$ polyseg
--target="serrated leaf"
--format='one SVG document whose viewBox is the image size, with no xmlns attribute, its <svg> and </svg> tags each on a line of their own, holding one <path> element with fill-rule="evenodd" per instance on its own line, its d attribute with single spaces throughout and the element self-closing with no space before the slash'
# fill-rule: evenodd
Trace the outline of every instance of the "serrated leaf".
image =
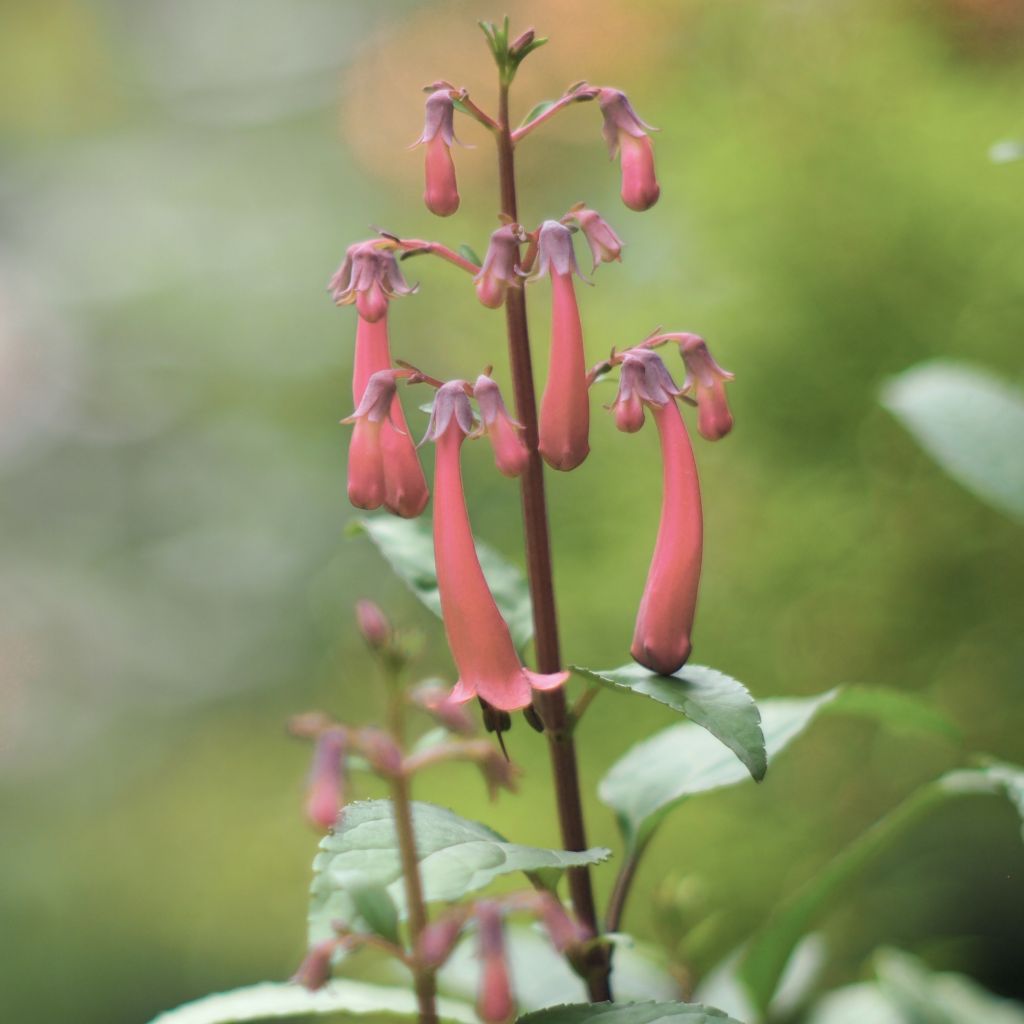
<svg viewBox="0 0 1024 1024">
<path fill-rule="evenodd" d="M 599 785 L 599 799 L 615 811 L 628 846 L 632 851 L 646 843 L 657 826 L 671 808 L 687 797 L 742 782 L 749 777 L 747 770 L 720 742 L 699 726 L 687 723 L 670 727 L 636 745 L 610 769 Z M 769 762 L 806 728 L 819 709 L 835 697 L 838 691 L 833 690 L 811 698 L 775 698 L 760 702 L 761 724 Z"/>
<path fill-rule="evenodd" d="M 482 267 L 482 261 L 472 247 L 467 243 L 461 243 L 458 247 L 458 252 L 466 259 L 478 267 Z"/>
<path fill-rule="evenodd" d="M 959 727 L 927 699 L 919 694 L 896 690 L 884 687 L 872 687 L 860 685 L 847 685 L 826 708 L 827 714 L 837 713 L 869 718 L 896 734 L 909 733 L 936 734 L 958 743 L 962 737 Z"/>
<path fill-rule="evenodd" d="M 400 943 L 398 911 L 387 890 L 381 886 L 368 886 L 349 890 L 349 894 L 359 917 L 365 922 L 371 932 L 395 944 Z"/>
<path fill-rule="evenodd" d="M 514 925 L 505 929 L 506 944 L 516 1001 L 521 1011 L 526 1012 L 564 1003 L 568 999 L 583 1001 L 587 998 L 585 984 L 562 956 L 555 955 L 549 938 L 536 928 Z M 617 998 L 621 1000 L 652 998 L 668 1001 L 680 998 L 680 987 L 669 971 L 661 951 L 634 941 L 628 936 L 619 935 L 612 961 L 611 984 Z M 474 999 L 479 985 L 479 962 L 477 957 L 475 936 L 465 936 L 437 977 L 443 993 L 470 1000 Z"/>
<path fill-rule="evenodd" d="M 1024 519 L 1024 397 L 1019 389 L 981 368 L 954 362 L 938 361 L 916 366 L 889 380 L 882 389 L 881 401 L 952 478 L 987 503 L 1018 519 Z"/>
<path fill-rule="evenodd" d="M 990 761 L 979 768 L 952 771 L 921 787 L 842 850 L 815 876 L 780 905 L 765 925 L 757 931 L 746 948 L 738 972 L 755 1003 L 763 1010 L 768 1006 L 790 955 L 800 939 L 849 882 L 902 832 L 934 808 L 950 799 L 974 795 L 1003 795 L 1009 798 L 1024 820 L 1024 769 L 1007 763 Z"/>
<path fill-rule="evenodd" d="M 675 1002 L 645 1002 L 641 1003 L 622 1003 L 576 1004 L 556 1006 L 533 1012 L 518 1018 L 517 1024 L 588 1024 L 599 1021 L 603 1024 L 659 1024 L 663 1021 L 680 1018 L 687 1024 L 706 1024 L 711 1021 L 720 1024 L 742 1024 L 719 1010 L 698 1004 L 691 1004 Z"/>
<path fill-rule="evenodd" d="M 500 876 L 510 873 L 573 867 L 597 863 L 610 857 L 610 851 L 599 847 L 578 853 L 513 844 L 486 826 L 462 818 L 451 811 L 428 803 L 413 803 L 413 820 L 425 899 L 429 901 L 451 901 L 484 887 Z M 372 800 L 350 804 L 344 811 L 339 829 L 321 840 L 319 852 L 314 860 L 309 919 L 309 944 L 332 935 L 331 921 L 340 920 L 355 930 L 366 930 L 369 924 L 359 913 L 351 891 L 373 887 L 385 888 L 401 918 L 405 912 L 404 884 L 390 800 Z"/>
<path fill-rule="evenodd" d="M 365 532 L 397 574 L 428 609 L 440 618 L 441 608 L 435 568 L 431 522 L 424 517 L 410 520 L 389 516 L 376 516 L 354 520 L 351 532 Z M 527 583 L 521 571 L 485 543 L 476 540 L 477 551 L 484 574 L 498 607 L 509 626 L 514 643 L 520 649 L 530 642 L 533 633 L 532 610 Z"/>
<path fill-rule="evenodd" d="M 536 104 L 525 116 L 519 126 L 522 127 L 529 123 L 542 114 L 556 105 L 557 100 L 545 100 Z"/>
<path fill-rule="evenodd" d="M 153 1019 L 149 1024 L 238 1024 L 242 1022 L 343 1013 L 352 1014 L 388 1014 L 413 1018 L 418 1016 L 417 1002 L 412 990 L 374 985 L 346 979 L 332 981 L 316 992 L 311 992 L 298 985 L 266 982 L 204 997 L 164 1013 Z M 466 1024 L 475 1024 L 477 1019 L 472 1007 L 450 999 L 439 999 L 437 1008 L 441 1019 Z"/>
<path fill-rule="evenodd" d="M 629 664 L 612 670 L 595 670 L 577 666 L 571 666 L 576 673 L 613 689 L 640 694 L 683 713 L 695 724 L 704 728 L 734 752 L 757 782 L 763 778 L 767 768 L 765 745 L 758 708 L 746 687 L 734 679 L 716 670 L 702 666 L 686 665 L 671 676 L 658 675 L 636 664 Z"/>
</svg>

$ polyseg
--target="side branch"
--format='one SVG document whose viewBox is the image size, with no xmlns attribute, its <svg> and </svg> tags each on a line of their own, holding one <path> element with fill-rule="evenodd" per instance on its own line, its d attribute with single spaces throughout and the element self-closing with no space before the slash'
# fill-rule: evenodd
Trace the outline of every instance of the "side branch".
<svg viewBox="0 0 1024 1024">
<path fill-rule="evenodd" d="M 598 89 L 582 83 L 574 87 L 571 87 L 561 98 L 531 120 L 509 133 L 513 145 L 518 143 L 537 127 L 553 117 L 567 106 L 575 102 L 583 102 L 593 100 L 598 95 Z"/>
</svg>

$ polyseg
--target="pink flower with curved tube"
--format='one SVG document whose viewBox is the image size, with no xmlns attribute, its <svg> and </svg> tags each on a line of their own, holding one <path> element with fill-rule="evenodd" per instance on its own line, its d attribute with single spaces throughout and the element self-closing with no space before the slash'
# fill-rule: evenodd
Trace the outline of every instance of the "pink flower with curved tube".
<svg viewBox="0 0 1024 1024">
<path fill-rule="evenodd" d="M 330 280 L 328 288 L 336 305 L 355 304 L 359 315 L 367 321 L 376 322 L 386 315 L 389 301 L 395 295 L 406 295 L 415 292 L 418 286 L 409 286 L 405 279 L 391 250 L 384 248 L 388 243 L 376 239 L 353 244 L 348 248 L 343 262 Z"/>
<path fill-rule="evenodd" d="M 415 145 L 426 145 L 424 202 L 433 214 L 443 217 L 452 215 L 457 211 L 460 201 L 457 185 L 454 162 L 451 155 L 451 146 L 454 140 L 454 114 L 453 91 L 446 87 L 431 92 L 426 101 L 424 131 Z"/>
<path fill-rule="evenodd" d="M 660 187 L 656 178 L 652 144 L 648 133 L 657 130 L 639 118 L 625 94 L 614 88 L 601 88 L 598 93 L 598 101 L 604 116 L 603 133 L 612 158 L 619 152 L 622 178 L 620 196 L 627 207 L 642 212 L 655 204 L 660 196 Z"/>
<path fill-rule="evenodd" d="M 345 732 L 338 728 L 328 728 L 319 735 L 315 746 L 306 804 L 306 814 L 311 823 L 318 828 L 326 831 L 334 826 L 345 803 L 345 782 L 344 759 L 347 745 Z"/>
<path fill-rule="evenodd" d="M 390 416 L 380 423 L 380 448 L 383 464 L 384 493 L 382 501 L 373 507 L 378 507 L 382 503 L 392 512 L 404 518 L 413 518 L 422 513 L 429 499 L 429 492 L 424 474 L 406 423 L 400 400 L 396 392 L 391 402 Z M 368 381 L 374 373 L 390 369 L 391 361 L 386 316 L 372 323 L 360 316 L 357 325 L 353 378 L 353 399 L 357 406 L 361 403 Z"/>
<path fill-rule="evenodd" d="M 502 474 L 509 477 L 518 477 L 525 469 L 529 460 L 529 452 L 521 437 L 522 426 L 511 418 L 496 382 L 486 375 L 480 375 L 474 384 L 473 393 L 480 410 L 483 431 L 491 442 L 497 467 Z"/>
<path fill-rule="evenodd" d="M 507 625 L 499 611 L 480 566 L 463 492 L 460 461 L 462 443 L 475 427 L 464 381 L 452 381 L 438 389 L 425 439 L 436 442 L 434 538 L 435 561 L 444 625 L 451 652 L 460 676 L 452 692 L 452 699 L 462 703 L 478 695 L 500 711 L 511 711 L 530 705 L 533 688 L 545 690 L 561 686 L 569 673 L 537 674 L 521 665 Z"/>
<path fill-rule="evenodd" d="M 356 410 L 341 422 L 355 424 L 349 450 L 348 477 L 348 497 L 355 507 L 372 510 L 384 503 L 386 491 L 384 456 L 382 446 L 382 430 L 385 423 L 389 423 L 394 398 L 396 394 L 395 370 L 381 370 L 371 375 Z"/>
<path fill-rule="evenodd" d="M 476 1006 L 478 1015 L 485 1024 L 504 1024 L 515 1015 L 516 1009 L 508 966 L 501 911 L 496 901 L 478 901 L 475 908 L 477 923 L 477 955 L 480 962 L 481 973 Z"/>
<path fill-rule="evenodd" d="M 548 220 L 543 223 L 539 232 L 537 262 L 531 281 L 550 273 L 552 285 L 552 319 L 548 377 L 541 404 L 539 423 L 539 449 L 546 462 L 556 470 L 569 471 L 580 465 L 589 454 L 589 392 L 581 321 L 572 278 L 574 273 L 581 276 L 574 253 L 570 229 L 558 221 Z"/>
<path fill-rule="evenodd" d="M 734 380 L 734 375 L 717 364 L 711 355 L 704 339 L 696 335 L 687 335 L 680 338 L 679 345 L 687 372 L 683 390 L 695 389 L 698 408 L 698 431 L 706 439 L 712 441 L 719 440 L 730 432 L 734 423 L 725 392 L 725 383 Z"/>
<path fill-rule="evenodd" d="M 508 287 L 520 287 L 522 282 L 517 272 L 520 253 L 519 246 L 526 239 L 523 230 L 518 224 L 506 224 L 492 232 L 482 267 L 474 278 L 477 295 L 481 303 L 489 308 L 498 308 L 503 304 Z"/>
<path fill-rule="evenodd" d="M 621 261 L 623 243 L 611 227 L 597 211 L 588 208 L 582 203 L 578 203 L 571 207 L 564 220 L 575 221 L 584 235 L 590 248 L 593 260 L 593 273 L 601 262 Z"/>
<path fill-rule="evenodd" d="M 698 475 L 690 441 L 676 401 L 679 392 L 661 358 L 649 350 L 635 349 L 626 354 L 623 365 L 644 366 L 644 376 L 633 384 L 644 404 L 650 408 L 658 429 L 663 461 L 663 499 L 657 540 L 636 621 L 631 653 L 637 662 L 654 672 L 670 675 L 684 665 L 692 649 L 691 637 L 700 575 L 702 551 L 702 516 Z"/>
</svg>

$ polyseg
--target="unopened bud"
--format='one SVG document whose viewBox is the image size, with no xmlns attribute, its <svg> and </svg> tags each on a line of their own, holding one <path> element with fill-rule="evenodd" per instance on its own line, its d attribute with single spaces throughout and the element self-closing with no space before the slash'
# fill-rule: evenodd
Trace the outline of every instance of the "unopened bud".
<svg viewBox="0 0 1024 1024">
<path fill-rule="evenodd" d="M 465 912 L 454 912 L 428 924 L 420 934 L 416 951 L 418 961 L 425 967 L 433 969 L 440 968 L 448 959 L 461 933 L 466 917 Z"/>
<path fill-rule="evenodd" d="M 531 44 L 535 38 L 535 30 L 531 28 L 525 31 L 510 44 L 509 51 L 510 55 L 514 57 L 518 56 L 522 50 Z"/>
<path fill-rule="evenodd" d="M 345 801 L 345 777 L 344 760 L 347 743 L 346 732 L 340 728 L 334 727 L 321 732 L 315 745 L 306 803 L 306 814 L 312 824 L 323 831 L 334 827 Z"/>
<path fill-rule="evenodd" d="M 392 737 L 384 730 L 372 728 L 365 728 L 359 731 L 359 746 L 374 772 L 385 778 L 395 778 L 401 775 L 403 767 L 402 753 Z"/>
<path fill-rule="evenodd" d="M 476 905 L 475 912 L 478 924 L 478 956 L 481 966 L 481 974 L 476 1007 L 478 1015 L 485 1024 L 504 1024 L 515 1015 L 516 1008 L 512 992 L 501 914 L 498 904 L 492 901 L 482 901 Z"/>
<path fill-rule="evenodd" d="M 358 628 L 363 637 L 372 650 L 382 650 L 388 647 L 391 643 L 393 632 L 389 621 L 378 605 L 368 599 L 359 599 L 356 604 L 356 616 Z"/>
<path fill-rule="evenodd" d="M 318 943 L 311 948 L 295 973 L 290 980 L 294 983 L 300 984 L 310 991 L 315 991 L 327 984 L 331 976 L 331 963 L 337 944 L 336 940 L 328 939 Z"/>
<path fill-rule="evenodd" d="M 472 734 L 475 730 L 475 725 L 464 705 L 452 700 L 448 691 L 442 686 L 431 683 L 425 683 L 414 689 L 410 695 L 412 701 L 429 714 L 445 728 L 451 732 L 464 735 Z"/>
</svg>

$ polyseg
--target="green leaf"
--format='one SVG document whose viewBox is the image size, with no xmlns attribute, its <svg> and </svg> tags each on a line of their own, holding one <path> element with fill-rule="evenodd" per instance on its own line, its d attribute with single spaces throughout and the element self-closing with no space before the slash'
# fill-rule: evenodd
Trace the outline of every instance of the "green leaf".
<svg viewBox="0 0 1024 1024">
<path fill-rule="evenodd" d="M 850 685 L 844 687 L 835 700 L 830 703 L 825 710 L 830 714 L 837 713 L 869 718 L 896 734 L 912 733 L 935 734 L 956 742 L 962 740 L 962 734 L 956 724 L 939 710 L 927 699 L 919 694 L 880 687 Z"/>
<path fill-rule="evenodd" d="M 734 752 L 756 781 L 763 779 L 767 768 L 765 740 L 760 723 L 760 713 L 748 690 L 736 680 L 714 669 L 695 665 L 686 665 L 671 676 L 657 675 L 634 663 L 610 670 L 594 670 L 577 666 L 570 666 L 576 673 L 611 688 L 641 694 L 683 713 L 695 724 L 704 728 Z"/>
<path fill-rule="evenodd" d="M 686 797 L 738 783 L 749 777 L 747 770 L 720 742 L 699 726 L 685 722 L 664 730 L 635 746 L 611 768 L 599 785 L 599 799 L 615 811 L 628 847 L 634 851 L 646 843 L 668 811 Z M 805 729 L 820 708 L 835 698 L 838 691 L 834 690 L 811 698 L 775 698 L 760 702 L 761 723 L 769 761 Z"/>
<path fill-rule="evenodd" d="M 401 943 L 398 928 L 398 910 L 386 889 L 380 886 L 369 886 L 351 889 L 349 893 L 358 916 L 365 922 L 373 933 L 395 944 Z"/>
<path fill-rule="evenodd" d="M 980 368 L 954 362 L 938 361 L 916 366 L 887 381 L 881 393 L 882 404 L 897 417 L 923 447 L 949 475 L 980 498 L 1014 518 L 1024 519 L 1024 402 L 1021 392 L 1000 378 Z"/>
<path fill-rule="evenodd" d="M 527 114 L 523 119 L 519 126 L 521 128 L 557 104 L 557 100 L 545 100 L 536 104 Z"/>
<path fill-rule="evenodd" d="M 204 997 L 159 1015 L 149 1024 L 233 1024 L 241 1022 L 325 1014 L 387 1014 L 414 1017 L 418 1015 L 416 999 L 411 989 L 386 987 L 349 980 L 335 980 L 316 992 L 311 992 L 298 985 L 266 982 Z M 475 1024 L 477 1019 L 472 1007 L 449 999 L 439 999 L 438 1008 L 440 1018 L 460 1024 Z"/>
<path fill-rule="evenodd" d="M 401 917 L 405 914 L 404 889 L 391 802 L 383 799 L 352 803 L 345 809 L 339 829 L 322 840 L 313 867 L 309 921 L 310 944 L 333 935 L 332 921 L 339 920 L 356 930 L 366 930 L 370 924 L 360 912 L 352 891 L 381 886 L 386 890 Z M 413 820 L 425 898 L 429 901 L 450 901 L 482 888 L 501 875 L 547 869 L 559 869 L 597 863 L 610 857 L 610 851 L 600 847 L 577 853 L 512 844 L 484 825 L 461 818 L 449 810 L 426 803 L 413 803 Z"/>
<path fill-rule="evenodd" d="M 398 575 L 427 608 L 440 618 L 441 608 L 435 569 L 431 521 L 423 517 L 411 520 L 390 516 L 376 516 L 358 519 L 351 524 L 350 532 L 366 534 Z M 485 543 L 477 540 L 477 551 L 484 574 L 499 609 L 508 624 L 514 643 L 521 649 L 532 638 L 532 611 L 527 583 L 521 571 Z"/>
<path fill-rule="evenodd" d="M 482 267 L 482 261 L 472 247 L 467 243 L 461 243 L 458 247 L 458 252 L 466 259 L 478 267 Z"/>
<path fill-rule="evenodd" d="M 555 955 L 548 937 L 536 928 L 515 925 L 506 928 L 506 943 L 516 999 L 521 1011 L 526 1012 L 564 1003 L 566 999 L 584 1001 L 587 997 L 585 985 L 563 957 Z M 648 998 L 669 1001 L 680 998 L 680 988 L 668 969 L 660 950 L 635 942 L 629 936 L 619 935 L 612 963 L 612 986 L 617 998 L 625 1001 Z M 479 962 L 477 957 L 475 937 L 467 936 L 459 944 L 438 976 L 439 986 L 444 993 L 469 1000 L 474 1000 L 479 984 Z"/>
<path fill-rule="evenodd" d="M 644 1002 L 640 1003 L 622 1003 L 576 1004 L 556 1006 L 529 1013 L 518 1018 L 517 1024 L 588 1024 L 599 1021 L 603 1024 L 655 1024 L 675 1018 L 683 1018 L 687 1024 L 703 1024 L 714 1021 L 720 1024 L 741 1024 L 719 1010 L 701 1005 L 675 1002 Z"/>
<path fill-rule="evenodd" d="M 755 933 L 742 958 L 739 973 L 756 1004 L 763 1010 L 771 1000 L 792 951 L 817 918 L 876 855 L 885 849 L 892 840 L 934 808 L 954 798 L 973 795 L 1003 795 L 1009 798 L 1024 819 L 1024 768 L 990 760 L 981 767 L 951 772 L 920 788 L 837 854 L 822 871 L 783 902 L 764 926 Z"/>
</svg>

